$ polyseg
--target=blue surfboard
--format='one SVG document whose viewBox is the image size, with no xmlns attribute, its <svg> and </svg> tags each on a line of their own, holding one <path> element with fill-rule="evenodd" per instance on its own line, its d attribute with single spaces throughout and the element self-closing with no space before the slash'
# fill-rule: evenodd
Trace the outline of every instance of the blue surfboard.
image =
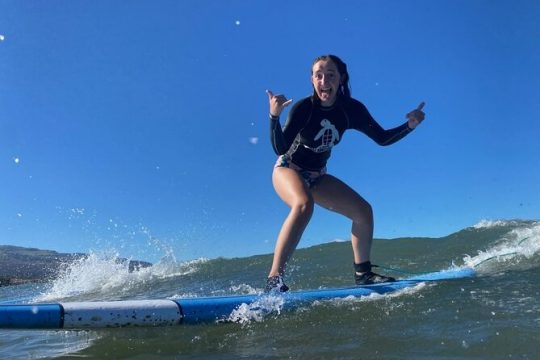
<svg viewBox="0 0 540 360">
<path fill-rule="evenodd" d="M 171 326 L 183 324 L 193 324 L 224 321 L 234 321 L 230 315 L 242 306 L 249 306 L 256 309 L 259 303 L 263 304 L 270 299 L 279 297 L 281 311 L 288 311 L 316 301 L 350 297 L 361 297 L 376 294 L 386 294 L 410 287 L 422 282 L 437 281 L 475 277 L 474 269 L 466 267 L 424 274 L 395 282 L 353 287 L 292 291 L 276 295 L 263 294 L 203 297 L 168 300 L 133 300 L 90 302 L 69 302 L 49 304 L 0 304 L 0 328 L 9 329 L 78 329 L 141 326 Z"/>
</svg>

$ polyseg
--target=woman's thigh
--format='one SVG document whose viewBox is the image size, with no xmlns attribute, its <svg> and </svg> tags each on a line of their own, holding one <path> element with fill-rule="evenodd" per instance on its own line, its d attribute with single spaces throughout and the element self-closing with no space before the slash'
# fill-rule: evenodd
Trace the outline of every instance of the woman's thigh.
<svg viewBox="0 0 540 360">
<path fill-rule="evenodd" d="M 341 214 L 353 220 L 372 216 L 372 210 L 370 204 L 361 196 L 357 192 L 342 181 L 331 175 L 327 174 L 323 176 L 312 190 L 312 194 L 315 202 L 322 207 Z"/>
<path fill-rule="evenodd" d="M 276 167 L 273 172 L 272 179 L 274 187 L 276 192 L 285 203 L 291 207 L 298 205 L 306 204 L 312 202 L 313 200 L 311 193 L 300 174 L 295 170 L 284 167 Z"/>
</svg>

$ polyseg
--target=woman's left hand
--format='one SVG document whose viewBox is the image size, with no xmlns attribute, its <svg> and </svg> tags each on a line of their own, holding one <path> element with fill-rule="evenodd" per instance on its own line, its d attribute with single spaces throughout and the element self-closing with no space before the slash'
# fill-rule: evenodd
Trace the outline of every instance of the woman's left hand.
<svg viewBox="0 0 540 360">
<path fill-rule="evenodd" d="M 417 127 L 424 119 L 425 118 L 425 114 L 422 110 L 425 105 L 425 102 L 422 102 L 418 107 L 407 114 L 406 116 L 408 119 L 408 124 L 409 128 L 413 129 Z"/>
</svg>

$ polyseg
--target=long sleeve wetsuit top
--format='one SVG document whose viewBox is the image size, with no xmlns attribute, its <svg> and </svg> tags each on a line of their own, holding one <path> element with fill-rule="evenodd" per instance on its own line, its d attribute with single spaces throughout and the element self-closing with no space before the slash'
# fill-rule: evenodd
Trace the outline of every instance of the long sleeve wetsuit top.
<svg viewBox="0 0 540 360">
<path fill-rule="evenodd" d="M 307 97 L 297 102 L 290 111 L 284 127 L 280 125 L 279 118 L 272 118 L 270 123 L 271 129 L 271 142 L 276 154 L 289 156 L 291 161 L 305 170 L 317 171 L 325 167 L 331 153 L 332 147 L 340 142 L 345 131 L 349 129 L 355 129 L 362 132 L 379 144 L 384 146 L 395 143 L 412 131 L 406 123 L 394 128 L 385 130 L 375 121 L 366 108 L 360 101 L 350 98 L 338 97 L 334 105 L 330 107 L 323 107 L 318 100 Z"/>
</svg>

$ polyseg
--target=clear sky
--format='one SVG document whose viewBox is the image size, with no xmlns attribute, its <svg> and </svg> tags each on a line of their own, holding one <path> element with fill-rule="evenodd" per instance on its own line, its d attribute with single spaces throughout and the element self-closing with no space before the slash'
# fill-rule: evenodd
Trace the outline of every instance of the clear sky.
<svg viewBox="0 0 540 360">
<path fill-rule="evenodd" d="M 348 64 L 353 96 L 363 102 L 383 127 L 393 127 L 405 122 L 405 114 L 425 100 L 426 121 L 408 137 L 390 147 L 380 147 L 364 135 L 350 130 L 333 152 L 328 171 L 347 182 L 374 205 L 377 237 L 443 236 L 484 219 L 540 218 L 540 45 L 540 2 L 535 0 L 308 1 L 16 1 L 0 0 L 0 243 L 70 252 L 115 249 L 122 255 L 155 261 L 169 251 L 178 259 L 272 253 L 275 237 L 288 210 L 275 194 L 270 181 L 275 156 L 270 145 L 266 88 L 298 100 L 311 93 L 310 72 L 312 60 L 320 54 L 335 53 Z M 300 246 L 348 238 L 349 221 L 318 207 Z"/>
</svg>

